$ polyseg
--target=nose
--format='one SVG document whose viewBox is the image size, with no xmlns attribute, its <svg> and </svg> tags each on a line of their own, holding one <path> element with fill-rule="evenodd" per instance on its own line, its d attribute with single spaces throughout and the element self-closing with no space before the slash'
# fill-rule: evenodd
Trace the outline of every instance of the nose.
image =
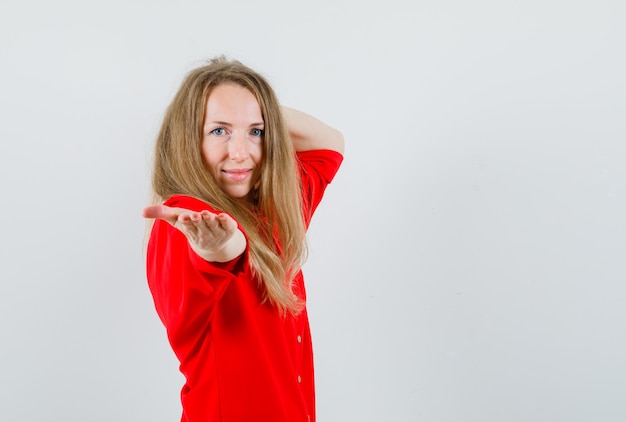
<svg viewBox="0 0 626 422">
<path fill-rule="evenodd" d="M 234 133 L 231 138 L 229 142 L 229 149 L 228 151 L 230 159 L 237 162 L 242 162 L 249 158 L 248 148 L 247 141 L 245 135 L 241 134 Z"/>
</svg>

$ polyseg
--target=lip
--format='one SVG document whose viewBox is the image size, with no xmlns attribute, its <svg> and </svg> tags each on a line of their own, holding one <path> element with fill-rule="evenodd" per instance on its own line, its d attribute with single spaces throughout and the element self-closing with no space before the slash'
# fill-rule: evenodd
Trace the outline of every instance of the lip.
<svg viewBox="0 0 626 422">
<path fill-rule="evenodd" d="M 229 178 L 234 181 L 239 182 L 246 180 L 250 175 L 252 173 L 252 169 L 226 169 L 221 171 Z"/>
</svg>

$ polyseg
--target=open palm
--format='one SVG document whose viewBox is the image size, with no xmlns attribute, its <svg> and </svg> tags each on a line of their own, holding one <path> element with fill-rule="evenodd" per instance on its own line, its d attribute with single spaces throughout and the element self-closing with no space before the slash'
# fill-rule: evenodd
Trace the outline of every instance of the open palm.
<svg viewBox="0 0 626 422">
<path fill-rule="evenodd" d="M 245 240 L 234 219 L 225 213 L 216 214 L 206 210 L 198 212 L 182 208 L 169 207 L 164 205 L 154 205 L 144 208 L 143 213 L 144 218 L 159 219 L 164 220 L 183 233 L 187 238 L 192 249 L 199 255 L 207 260 L 224 262 L 234 258 L 242 253 L 245 248 Z"/>
</svg>

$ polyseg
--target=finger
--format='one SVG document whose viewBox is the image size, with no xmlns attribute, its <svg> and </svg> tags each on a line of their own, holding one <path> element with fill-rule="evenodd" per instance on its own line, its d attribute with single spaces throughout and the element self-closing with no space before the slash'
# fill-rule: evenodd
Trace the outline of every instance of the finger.
<svg viewBox="0 0 626 422">
<path fill-rule="evenodd" d="M 193 215 L 189 213 L 185 213 L 180 215 L 176 221 L 174 226 L 183 233 L 187 237 L 189 241 L 193 243 L 197 243 L 199 238 L 200 233 L 202 229 L 199 225 L 198 221 L 194 221 Z"/>
<path fill-rule="evenodd" d="M 214 230 L 219 228 L 219 224 L 217 220 L 216 219 L 216 215 L 212 213 L 206 212 L 207 213 L 202 213 L 202 218 L 205 224 L 209 229 Z"/>
<path fill-rule="evenodd" d="M 226 232 L 231 232 L 237 229 L 237 224 L 233 218 L 229 215 L 225 213 L 224 213 L 217 215 L 216 219 L 219 223 L 223 230 L 228 231 Z"/>
<path fill-rule="evenodd" d="M 142 212 L 142 216 L 145 218 L 160 218 L 164 213 L 163 209 L 162 211 L 163 206 L 161 205 L 153 205 L 151 206 L 145 207 Z"/>
<path fill-rule="evenodd" d="M 168 222 L 173 225 L 180 214 L 180 210 L 176 208 L 173 208 L 162 205 L 153 205 L 147 207 L 143 209 L 142 214 L 144 218 L 157 219 L 162 219 Z"/>
<path fill-rule="evenodd" d="M 197 224 L 198 223 L 202 221 L 202 217 L 200 213 L 196 212 L 192 212 L 188 213 L 190 221 L 191 221 Z"/>
<path fill-rule="evenodd" d="M 200 221 L 201 223 L 202 219 L 202 218 L 200 213 L 186 210 L 185 211 L 179 214 L 177 218 L 177 221 L 192 226 L 197 226 Z"/>
</svg>

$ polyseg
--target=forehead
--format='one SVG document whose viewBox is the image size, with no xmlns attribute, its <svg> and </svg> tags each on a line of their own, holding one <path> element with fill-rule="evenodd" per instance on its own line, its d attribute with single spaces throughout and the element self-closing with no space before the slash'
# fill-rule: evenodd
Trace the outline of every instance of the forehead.
<svg viewBox="0 0 626 422">
<path fill-rule="evenodd" d="M 206 116 L 207 120 L 221 119 L 234 120 L 249 120 L 262 121 L 262 113 L 258 102 L 255 96 L 251 91 L 244 87 L 233 83 L 227 83 L 219 85 L 212 89 L 208 97 L 206 107 Z"/>
</svg>

